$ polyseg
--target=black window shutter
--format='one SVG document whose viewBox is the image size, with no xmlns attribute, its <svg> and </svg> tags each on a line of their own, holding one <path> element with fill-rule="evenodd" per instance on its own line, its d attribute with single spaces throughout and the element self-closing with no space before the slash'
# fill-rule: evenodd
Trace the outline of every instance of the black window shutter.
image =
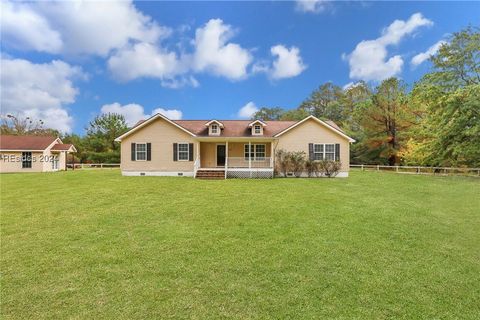
<svg viewBox="0 0 480 320">
<path fill-rule="evenodd" d="M 145 160 L 150 161 L 151 161 L 151 143 L 147 143 L 147 159 Z"/>
<path fill-rule="evenodd" d="M 309 160 L 314 160 L 314 145 L 313 143 L 309 143 Z"/>
<path fill-rule="evenodd" d="M 336 161 L 340 161 L 340 144 L 335 144 L 335 159 Z"/>
<path fill-rule="evenodd" d="M 177 161 L 178 159 L 178 152 L 177 154 L 178 145 L 179 144 L 175 143 L 173 145 L 173 161 Z"/>
<path fill-rule="evenodd" d="M 189 146 L 189 161 L 193 161 L 193 143 L 190 143 Z"/>
<path fill-rule="evenodd" d="M 135 143 L 131 143 L 131 161 L 136 161 L 136 145 Z"/>
</svg>

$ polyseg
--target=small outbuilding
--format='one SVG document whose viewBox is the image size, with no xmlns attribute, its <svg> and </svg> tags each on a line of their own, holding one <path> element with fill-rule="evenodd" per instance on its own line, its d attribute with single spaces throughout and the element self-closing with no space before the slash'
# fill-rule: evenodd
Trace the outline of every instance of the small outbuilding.
<svg viewBox="0 0 480 320">
<path fill-rule="evenodd" d="M 77 152 L 73 144 L 64 144 L 59 137 L 45 136 L 30 136 L 0 135 L 0 173 L 17 172 L 46 172 L 66 170 L 67 162 L 67 154 Z"/>
</svg>

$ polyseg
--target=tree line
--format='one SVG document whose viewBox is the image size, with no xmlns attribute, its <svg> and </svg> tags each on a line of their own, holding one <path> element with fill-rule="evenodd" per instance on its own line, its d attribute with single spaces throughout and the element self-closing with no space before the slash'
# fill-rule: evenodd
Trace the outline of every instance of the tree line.
<svg viewBox="0 0 480 320">
<path fill-rule="evenodd" d="M 295 109 L 289 110 L 279 107 L 270 108 L 264 107 L 254 114 L 253 119 L 272 120 L 300 120 L 309 115 L 336 122 L 346 133 L 357 141 L 351 147 L 351 162 L 369 164 L 444 166 L 459 166 L 480 167 L 480 32 L 478 27 L 469 27 L 451 35 L 449 39 L 430 60 L 432 64 L 431 71 L 410 87 L 399 78 L 389 78 L 372 87 L 368 83 L 361 81 L 344 88 L 329 82 L 321 85 Z M 75 162 L 120 163 L 120 145 L 113 140 L 128 130 L 125 118 L 118 114 L 104 114 L 97 117 L 88 124 L 85 136 L 70 134 L 62 136 L 64 143 L 73 143 L 78 151 L 75 157 Z M 10 115 L 4 118 L 0 128 L 2 134 L 12 134 L 61 135 L 54 130 L 42 127 L 44 123 L 27 118 L 22 120 Z"/>
<path fill-rule="evenodd" d="M 289 110 L 280 107 L 270 108 L 262 108 L 252 117 L 256 119 L 269 120 L 300 120 L 309 115 L 336 122 L 346 133 L 357 141 L 351 148 L 351 163 L 394 165 L 455 166 L 480 167 L 480 33 L 478 28 L 469 27 L 459 32 L 454 33 L 446 44 L 442 45 L 437 54 L 430 58 L 432 65 L 431 71 L 425 75 L 409 89 L 405 82 L 395 77 L 387 79 L 373 87 L 362 81 L 344 88 L 329 82 L 321 85 L 304 100 L 297 109 Z"/>
</svg>

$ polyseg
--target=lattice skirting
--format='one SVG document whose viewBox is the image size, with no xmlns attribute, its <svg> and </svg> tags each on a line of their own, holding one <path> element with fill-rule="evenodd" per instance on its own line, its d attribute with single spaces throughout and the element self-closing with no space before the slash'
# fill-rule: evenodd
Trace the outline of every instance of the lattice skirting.
<svg viewBox="0 0 480 320">
<path fill-rule="evenodd" d="M 273 178 L 274 172 L 273 174 L 273 170 L 244 170 L 232 169 L 228 169 L 227 174 L 227 178 L 231 178 L 248 179 L 252 178 L 261 179 L 266 179 Z"/>
</svg>

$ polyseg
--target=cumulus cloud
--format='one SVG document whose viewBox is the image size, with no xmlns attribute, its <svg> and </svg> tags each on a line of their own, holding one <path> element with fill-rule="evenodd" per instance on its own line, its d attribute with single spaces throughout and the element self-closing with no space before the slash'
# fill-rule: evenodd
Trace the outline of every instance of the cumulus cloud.
<svg viewBox="0 0 480 320">
<path fill-rule="evenodd" d="M 138 43 L 133 46 L 120 51 L 110 57 L 108 61 L 108 66 L 114 77 L 121 81 L 127 81 L 142 77 L 149 77 L 163 79 L 170 79 L 181 73 L 186 71 L 184 67 L 178 59 L 177 55 L 173 52 L 166 52 L 154 45 L 147 43 Z"/>
<path fill-rule="evenodd" d="M 441 40 L 436 43 L 427 49 L 427 51 L 418 54 L 414 56 L 411 60 L 411 64 L 415 67 L 421 64 L 437 53 L 441 46 L 447 42 L 443 40 Z"/>
<path fill-rule="evenodd" d="M 396 45 L 405 37 L 412 34 L 421 27 L 434 25 L 432 21 L 426 18 L 420 13 L 415 13 L 406 21 L 396 20 L 382 31 L 382 35 L 378 38 L 374 40 L 363 40 L 357 45 L 353 52 L 342 57 L 348 61 L 350 68 L 350 78 L 357 79 L 380 81 L 389 77 L 395 76 L 401 72 L 404 63 L 402 57 L 398 55 L 388 58 L 388 53 L 387 46 Z"/>
<path fill-rule="evenodd" d="M 39 120 L 43 120 L 46 127 L 57 129 L 63 132 L 70 132 L 73 121 L 71 117 L 64 106 L 74 102 L 75 98 L 78 93 L 78 89 L 74 85 L 72 80 L 85 78 L 85 76 L 79 67 L 72 66 L 62 61 L 56 60 L 49 63 L 37 64 L 21 59 L 1 58 L 0 80 L 2 84 L 0 89 L 1 95 L 1 99 L 2 113 L 18 115 L 24 117 L 29 116 Z"/>
<path fill-rule="evenodd" d="M 255 113 L 259 111 L 259 110 L 254 103 L 255 102 L 249 102 L 241 108 L 239 110 L 237 115 L 239 118 L 250 119 Z"/>
<path fill-rule="evenodd" d="M 277 45 L 271 48 L 271 54 L 277 58 L 273 63 L 273 68 L 271 71 L 271 77 L 274 79 L 278 79 L 294 77 L 298 75 L 304 71 L 307 67 L 303 62 L 300 54 L 300 50 L 296 47 L 292 47 L 289 49 L 286 47 L 281 45 Z"/>
<path fill-rule="evenodd" d="M 158 113 L 165 115 L 168 118 L 174 120 L 178 120 L 182 118 L 182 111 L 175 109 L 170 109 L 157 108 L 153 110 L 151 114 L 145 114 L 144 107 L 138 104 L 133 103 L 124 105 L 116 102 L 115 103 L 103 105 L 101 108 L 101 113 L 105 114 L 108 113 L 114 113 L 123 115 L 128 125 L 131 126 L 135 125 L 138 121 L 146 119 Z"/>
<path fill-rule="evenodd" d="M 18 49 L 42 51 L 57 53 L 61 50 L 63 44 L 60 33 L 53 29 L 46 18 L 31 8 L 29 4 L 15 3 L 7 1 L 0 1 L 0 7 L 2 14 L 0 24 L 2 32 L 2 41 Z"/>
<path fill-rule="evenodd" d="M 114 49 L 122 48 L 132 40 L 153 43 L 161 37 L 170 34 L 170 29 L 160 26 L 149 17 L 138 11 L 130 0 L 124 1 L 67 1 L 49 2 L 15 3 L 8 1 L 2 2 L 2 33 L 10 35 L 9 41 L 13 46 L 53 53 L 108 55 Z"/>
<path fill-rule="evenodd" d="M 328 1 L 324 0 L 295 0 L 296 4 L 295 7 L 297 11 L 308 13 L 318 13 L 323 11 L 327 8 Z"/>
<path fill-rule="evenodd" d="M 233 80 L 241 79 L 247 77 L 247 68 L 253 59 L 249 51 L 234 43 L 226 43 L 234 36 L 234 31 L 231 26 L 226 24 L 220 19 L 211 19 L 201 28 L 196 29 L 195 43 L 195 51 L 193 61 L 193 68 L 197 71 L 208 71 L 216 75 L 223 76 Z"/>
</svg>

